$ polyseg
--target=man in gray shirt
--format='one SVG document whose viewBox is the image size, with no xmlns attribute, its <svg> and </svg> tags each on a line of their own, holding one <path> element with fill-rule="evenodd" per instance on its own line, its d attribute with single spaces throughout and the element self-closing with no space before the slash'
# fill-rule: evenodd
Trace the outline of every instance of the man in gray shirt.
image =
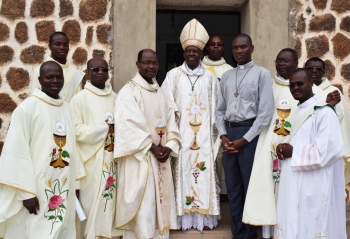
<svg viewBox="0 0 350 239">
<path fill-rule="evenodd" d="M 254 49 L 250 36 L 245 34 L 240 34 L 233 39 L 232 46 L 232 52 L 238 64 L 237 68 L 228 71 L 222 76 L 220 84 L 221 88 L 218 98 L 218 104 L 216 112 L 217 122 L 217 128 L 223 144 L 224 150 L 223 162 L 226 180 L 232 222 L 231 227 L 233 238 L 257 239 L 256 229 L 254 226 L 243 224 L 242 219 L 245 198 L 253 164 L 255 151 L 259 135 L 264 128 L 269 124 L 273 114 L 274 106 L 274 102 L 272 88 L 272 77 L 270 72 L 264 68 L 254 64 L 251 58 L 252 53 Z"/>
</svg>

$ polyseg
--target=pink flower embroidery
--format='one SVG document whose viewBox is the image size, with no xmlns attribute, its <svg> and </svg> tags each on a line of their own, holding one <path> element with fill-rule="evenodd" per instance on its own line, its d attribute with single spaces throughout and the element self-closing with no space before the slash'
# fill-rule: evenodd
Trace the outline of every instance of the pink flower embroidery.
<svg viewBox="0 0 350 239">
<path fill-rule="evenodd" d="M 64 201 L 65 203 L 65 199 L 64 199 L 60 196 L 55 195 L 49 199 L 49 203 L 48 205 L 49 209 L 59 209 L 59 206 L 63 204 Z"/>
<path fill-rule="evenodd" d="M 109 176 L 106 181 L 106 188 L 109 188 L 114 184 L 115 180 L 113 177 L 114 176 Z"/>
<path fill-rule="evenodd" d="M 273 170 L 279 170 L 279 163 L 278 159 L 274 159 L 273 162 Z"/>
</svg>

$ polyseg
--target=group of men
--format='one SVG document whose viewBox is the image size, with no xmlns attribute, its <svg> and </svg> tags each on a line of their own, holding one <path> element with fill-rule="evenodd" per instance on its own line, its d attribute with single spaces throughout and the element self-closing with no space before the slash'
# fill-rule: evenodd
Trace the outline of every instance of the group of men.
<svg viewBox="0 0 350 239">
<path fill-rule="evenodd" d="M 345 224 L 344 159 L 350 158 L 349 131 L 349 110 L 340 93 L 324 78 L 325 64 L 320 58 L 310 58 L 302 69 L 297 69 L 298 59 L 296 52 L 288 48 L 281 50 L 276 59 L 276 75 L 273 80 L 269 71 L 253 62 L 252 55 L 254 48 L 251 38 L 245 34 L 239 34 L 232 40 L 232 53 L 239 65 L 233 69 L 222 57 L 224 46 L 221 36 L 209 36 L 205 29 L 196 19 L 186 24 L 180 36 L 185 62 L 180 66 L 169 71 L 161 88 L 155 78 L 159 68 L 158 55 L 151 49 L 140 50 L 136 64 L 139 72 L 116 94 L 108 80 L 108 64 L 104 59 L 94 58 L 88 61 L 86 75 L 68 61 L 69 39 L 62 31 L 52 34 L 49 41 L 51 56 L 33 75 L 32 96 L 19 105 L 12 115 L 11 124 L 0 159 L 0 239 L 22 238 L 33 239 L 114 238 L 133 239 L 168 238 L 170 230 L 187 230 L 194 228 L 200 231 L 216 228 L 220 219 L 220 185 L 226 188 L 231 216 L 231 227 L 233 238 L 257 239 L 256 226 L 263 226 L 263 238 L 295 239 L 300 238 L 346 238 Z M 88 219 L 82 223 L 75 220 L 75 202 L 80 202 Z M 202 57 L 206 46 L 209 56 Z"/>
</svg>

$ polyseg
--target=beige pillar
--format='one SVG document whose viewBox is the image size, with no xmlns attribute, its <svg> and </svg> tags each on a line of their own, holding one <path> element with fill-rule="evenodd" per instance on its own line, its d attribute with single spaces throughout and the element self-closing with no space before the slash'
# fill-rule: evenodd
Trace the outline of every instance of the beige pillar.
<svg viewBox="0 0 350 239">
<path fill-rule="evenodd" d="M 275 65 L 274 61 L 279 51 L 284 48 L 289 47 L 289 28 L 288 30 L 289 22 L 289 0 L 249 0 L 241 7 L 241 32 L 249 34 L 252 38 L 255 49 L 253 55 L 254 62 L 270 70 L 275 75 Z"/>
<path fill-rule="evenodd" d="M 114 2 L 113 17 L 113 62 L 114 67 L 113 74 L 113 89 L 117 92 L 123 87 L 125 83 L 131 79 L 135 74 L 137 70 L 136 65 L 137 55 L 139 51 L 146 48 L 155 49 L 156 37 L 156 0 L 119 0 Z"/>
</svg>

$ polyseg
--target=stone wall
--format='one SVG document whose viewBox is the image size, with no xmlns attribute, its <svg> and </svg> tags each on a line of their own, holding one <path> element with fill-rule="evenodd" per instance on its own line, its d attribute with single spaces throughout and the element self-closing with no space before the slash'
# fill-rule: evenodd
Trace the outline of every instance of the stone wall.
<svg viewBox="0 0 350 239">
<path fill-rule="evenodd" d="M 68 56 L 79 69 L 86 70 L 86 61 L 94 56 L 104 57 L 109 63 L 112 73 L 113 71 L 112 56 L 112 17 L 113 15 L 112 0 L 1 0 L 0 3 L 0 153 L 5 138 L 10 121 L 11 114 L 18 104 L 22 102 L 28 95 L 28 88 L 33 70 L 39 66 L 45 58 L 49 56 L 48 43 L 49 36 L 55 31 L 63 31 L 70 37 L 70 50 Z"/>
<path fill-rule="evenodd" d="M 345 98 L 349 104 L 350 90 L 349 86 L 350 80 L 350 0 L 290 0 L 290 23 L 289 28 L 291 37 L 290 41 L 290 45 L 294 47 L 298 53 L 299 57 L 299 65 L 301 68 L 309 57 L 321 57 L 326 63 L 326 74 L 333 84 L 339 87 L 347 97 Z"/>
</svg>

